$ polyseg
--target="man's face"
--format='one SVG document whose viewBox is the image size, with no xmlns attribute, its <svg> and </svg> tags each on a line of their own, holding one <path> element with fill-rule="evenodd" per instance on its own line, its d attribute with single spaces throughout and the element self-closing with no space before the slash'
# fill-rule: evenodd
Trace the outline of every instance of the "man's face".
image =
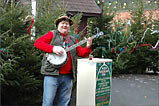
<svg viewBox="0 0 159 106">
<path fill-rule="evenodd" d="M 70 26 L 68 21 L 64 21 L 64 20 L 60 22 L 59 21 L 58 27 L 58 31 L 64 34 L 68 34 L 68 29 L 69 31 Z"/>
</svg>

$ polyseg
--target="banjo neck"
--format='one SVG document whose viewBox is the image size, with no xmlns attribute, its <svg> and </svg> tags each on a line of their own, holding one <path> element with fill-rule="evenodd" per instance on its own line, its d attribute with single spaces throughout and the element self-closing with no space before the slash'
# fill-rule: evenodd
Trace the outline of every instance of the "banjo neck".
<svg viewBox="0 0 159 106">
<path fill-rule="evenodd" d="M 76 47 L 85 43 L 88 41 L 88 37 L 87 39 L 81 41 L 76 44 L 73 45 L 66 49 L 64 50 L 67 52 L 72 50 L 76 48 Z M 91 39 L 93 39 L 104 34 L 105 33 L 101 32 L 95 35 L 91 36 Z"/>
</svg>

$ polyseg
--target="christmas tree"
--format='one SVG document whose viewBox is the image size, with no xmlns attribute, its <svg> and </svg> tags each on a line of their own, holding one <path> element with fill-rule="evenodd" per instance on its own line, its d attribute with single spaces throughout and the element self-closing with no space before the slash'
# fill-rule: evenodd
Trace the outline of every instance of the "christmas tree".
<svg viewBox="0 0 159 106">
<path fill-rule="evenodd" d="M 104 33 L 104 36 L 101 36 L 95 39 L 93 39 L 92 50 L 91 54 L 95 57 L 105 58 L 109 58 L 106 52 L 106 49 L 108 49 L 108 41 L 107 41 L 110 37 L 111 39 L 111 30 L 112 32 L 111 23 L 110 23 L 113 19 L 113 15 L 109 14 L 105 14 L 107 13 L 107 11 L 106 7 L 102 7 L 105 8 L 102 10 L 104 10 L 101 17 L 90 18 L 88 21 L 88 35 L 86 36 L 91 36 L 96 34 L 101 31 Z"/>
<path fill-rule="evenodd" d="M 39 99 L 36 98 L 41 98 L 42 81 L 39 72 L 41 58 L 39 54 L 34 47 L 33 42 L 27 33 L 27 28 L 31 25 L 30 20 L 26 19 L 29 14 L 30 9 L 21 5 L 20 2 L 16 2 L 12 0 L 11 2 L 6 3 L 3 1 L 1 1 L 0 6 L 0 24 L 1 28 L 0 33 L 0 44 L 1 42 L 0 52 L 1 56 L 0 61 L 0 68 L 1 94 L 1 104 L 4 105 L 29 105 L 39 103 Z"/>
</svg>

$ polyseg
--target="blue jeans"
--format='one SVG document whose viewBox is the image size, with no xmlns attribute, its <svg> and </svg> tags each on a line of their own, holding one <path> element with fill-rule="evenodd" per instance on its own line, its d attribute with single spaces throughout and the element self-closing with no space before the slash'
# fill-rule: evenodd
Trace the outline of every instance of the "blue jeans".
<svg viewBox="0 0 159 106">
<path fill-rule="evenodd" d="M 53 102 L 57 92 L 58 95 L 57 98 L 57 106 L 68 106 L 69 101 L 70 101 L 72 89 L 72 79 L 70 75 L 60 75 L 58 76 L 44 76 L 44 84 L 43 97 L 43 101 L 42 106 L 53 106 Z"/>
</svg>

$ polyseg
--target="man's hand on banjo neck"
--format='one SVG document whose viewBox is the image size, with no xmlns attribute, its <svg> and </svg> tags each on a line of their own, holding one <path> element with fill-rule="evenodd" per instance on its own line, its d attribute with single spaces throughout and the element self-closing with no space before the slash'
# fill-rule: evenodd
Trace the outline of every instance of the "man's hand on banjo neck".
<svg viewBox="0 0 159 106">
<path fill-rule="evenodd" d="M 90 48 L 92 44 L 92 39 L 93 38 L 89 37 L 87 43 L 87 47 Z"/>
</svg>

